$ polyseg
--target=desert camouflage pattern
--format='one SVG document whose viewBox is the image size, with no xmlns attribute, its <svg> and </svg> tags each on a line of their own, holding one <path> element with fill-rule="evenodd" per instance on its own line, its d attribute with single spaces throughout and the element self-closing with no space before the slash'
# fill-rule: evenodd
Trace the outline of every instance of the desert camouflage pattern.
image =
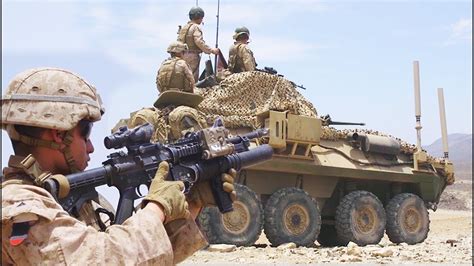
<svg viewBox="0 0 474 266">
<path fill-rule="evenodd" d="M 392 138 L 396 140 L 400 143 L 401 147 L 401 152 L 407 154 L 412 154 L 417 151 L 416 145 L 407 142 L 401 139 L 385 133 L 379 131 L 368 129 L 347 129 L 339 130 L 333 127 L 327 126 L 323 126 L 322 129 L 323 129 L 321 139 L 330 140 L 346 140 L 348 135 L 354 133 L 362 133 L 375 135 L 388 137 Z"/>
<path fill-rule="evenodd" d="M 127 127 L 132 128 L 145 123 L 149 123 L 154 126 L 155 132 L 151 140 L 153 142 L 157 142 L 166 143 L 182 137 L 188 132 L 192 132 L 207 127 L 206 121 L 203 115 L 199 113 L 196 109 L 186 106 L 180 106 L 176 107 L 169 107 L 161 110 L 156 108 L 144 108 L 136 112 L 131 114 L 131 118 L 127 122 Z"/>
<path fill-rule="evenodd" d="M 205 89 L 196 88 L 195 92 L 204 97 L 204 101 L 197 107 L 194 116 L 198 117 L 197 121 L 205 121 L 209 127 L 217 117 L 221 117 L 228 128 L 243 128 L 256 129 L 264 126 L 257 123 L 256 115 L 270 110 L 287 111 L 291 113 L 313 117 L 318 117 L 317 110 L 294 86 L 291 82 L 282 77 L 262 72 L 250 71 L 230 75 L 218 85 Z M 147 121 L 156 126 L 155 140 L 166 140 L 171 131 L 169 123 L 162 115 L 162 111 L 155 108 L 144 108 L 133 115 L 129 121 L 129 125 L 139 125 L 133 121 Z M 378 131 L 367 129 L 347 129 L 341 130 L 324 125 L 321 138 L 327 140 L 345 140 L 350 132 L 357 132 L 391 137 L 400 141 L 402 153 L 413 154 L 416 150 L 416 146 L 400 139 Z"/>
<path fill-rule="evenodd" d="M 183 220 L 181 224 L 166 231 L 156 212 L 144 209 L 138 211 L 121 225 L 113 225 L 108 227 L 105 232 L 99 232 L 95 227 L 95 223 L 88 223 L 93 217 L 84 217 L 74 218 L 67 213 L 62 208 L 47 191 L 28 182 L 29 177 L 20 169 L 9 163 L 9 167 L 3 169 L 6 182 L 2 182 L 2 265 L 36 265 L 40 264 L 53 265 L 130 265 L 143 264 L 172 265 L 182 261 L 196 251 L 206 246 L 207 243 L 192 219 Z M 31 226 L 26 240 L 18 246 L 12 246 L 9 241 L 12 230 L 12 224 L 21 222 L 30 222 Z M 83 215 L 91 215 L 91 209 L 79 212 Z"/>
<path fill-rule="evenodd" d="M 256 67 L 256 62 L 253 53 L 250 49 L 247 44 L 235 42 L 230 48 L 229 51 L 229 57 L 228 68 L 231 73 L 238 73 L 248 71 L 254 71 Z"/>
<path fill-rule="evenodd" d="M 171 107 L 172 111 L 168 108 L 161 109 L 153 108 L 144 108 L 136 112 L 133 112 L 127 122 L 129 128 L 148 122 L 155 126 L 155 133 L 151 140 L 155 141 L 166 142 L 183 136 L 188 130 L 210 126 L 220 116 L 223 120 L 226 127 L 231 128 L 247 127 L 255 129 L 261 126 L 257 124 L 256 115 L 269 110 L 290 110 L 294 113 L 310 116 L 316 116 L 317 112 L 311 103 L 300 94 L 289 81 L 281 77 L 262 72 L 253 71 L 230 75 L 219 84 L 211 88 L 200 89 L 196 87 L 194 92 L 204 97 L 204 101 L 195 109 L 187 106 Z M 184 123 L 185 117 L 190 118 L 185 122 L 196 121 L 193 126 L 188 126 Z"/>
<path fill-rule="evenodd" d="M 178 106 L 169 114 L 168 119 L 169 124 L 171 136 L 174 140 L 179 138 L 184 137 L 187 132 L 192 132 L 200 130 L 207 127 L 206 120 L 200 115 L 196 109 L 186 106 Z"/>
<path fill-rule="evenodd" d="M 222 117 L 226 127 L 230 128 L 249 127 L 253 129 L 260 128 L 261 125 L 257 125 L 256 115 L 269 110 L 288 111 L 292 113 L 316 117 L 317 112 L 313 105 L 305 99 L 303 95 L 296 90 L 290 81 L 278 76 L 262 72 L 250 71 L 231 75 L 223 80 L 220 84 L 210 88 L 206 88 L 202 89 L 196 88 L 196 93 L 204 97 L 204 101 L 198 106 L 197 110 L 205 117 L 209 125 L 218 117 Z"/>
<path fill-rule="evenodd" d="M 269 110 L 284 111 L 289 111 L 290 113 L 314 117 L 318 115 L 316 110 L 310 102 L 305 99 L 289 81 L 282 77 L 261 72 L 251 71 L 231 75 L 226 78 L 218 85 L 211 88 L 199 89 L 195 92 L 205 97 L 204 101 L 198 106 L 198 111 L 205 117 L 208 122 L 212 121 L 219 116 L 223 117 L 226 127 L 230 128 L 249 127 L 253 129 L 261 127 L 261 125 L 256 124 L 256 114 Z M 365 129 L 350 129 L 339 130 L 333 127 L 328 126 L 324 126 L 321 138 L 328 140 L 338 140 L 347 139 L 347 135 L 352 132 L 356 132 L 391 137 L 399 141 L 401 145 L 402 152 L 409 154 L 413 154 L 416 150 L 416 146 L 393 136 L 375 130 Z"/>
<path fill-rule="evenodd" d="M 193 93 L 194 89 L 195 80 L 192 72 L 189 66 L 186 61 L 180 58 L 176 57 L 171 57 L 164 61 L 161 66 L 157 73 L 156 82 L 157 88 L 160 93 L 168 90 L 172 90 L 188 92 Z"/>
<path fill-rule="evenodd" d="M 128 128 L 132 128 L 147 123 L 149 123 L 154 126 L 155 132 L 151 139 L 152 142 L 158 142 L 165 143 L 168 141 L 169 137 L 170 128 L 167 122 L 166 113 L 154 107 L 144 108 L 130 114 L 130 119 L 126 120 L 126 124 L 125 124 Z M 113 128 L 112 132 L 114 132 Z M 116 130 L 119 128 L 114 129 Z"/>
<path fill-rule="evenodd" d="M 75 74 L 65 70 L 53 68 L 37 68 L 25 71 L 15 76 L 10 83 L 6 92 L 2 99 L 2 128 L 9 124 L 14 124 L 62 130 L 69 130 L 76 126 L 80 120 L 85 119 L 92 121 L 97 121 L 101 119 L 101 114 L 104 110 L 101 99 L 94 86 Z"/>
<path fill-rule="evenodd" d="M 201 56 L 199 53 L 191 52 L 187 52 L 189 51 L 185 52 L 182 58 L 184 59 L 189 66 L 191 70 L 195 81 L 198 80 L 199 76 L 199 71 Z"/>
<path fill-rule="evenodd" d="M 201 57 L 201 53 L 210 54 L 211 52 L 211 48 L 205 42 L 203 38 L 203 34 L 201 29 L 199 25 L 191 21 L 190 21 L 179 31 L 177 40 L 183 42 L 188 46 L 188 50 L 184 54 L 183 59 L 187 62 L 191 69 L 193 73 L 195 81 L 197 81 L 199 77 L 199 68 Z"/>
<path fill-rule="evenodd" d="M 168 46 L 167 51 L 169 53 L 179 53 L 183 52 L 188 49 L 187 45 L 180 41 L 177 41 L 173 42 Z"/>
<path fill-rule="evenodd" d="M 212 49 L 204 42 L 202 31 L 199 25 L 191 21 L 190 21 L 179 31 L 177 40 L 187 44 L 189 52 L 200 53 L 205 52 L 203 53 L 210 54 Z"/>
</svg>

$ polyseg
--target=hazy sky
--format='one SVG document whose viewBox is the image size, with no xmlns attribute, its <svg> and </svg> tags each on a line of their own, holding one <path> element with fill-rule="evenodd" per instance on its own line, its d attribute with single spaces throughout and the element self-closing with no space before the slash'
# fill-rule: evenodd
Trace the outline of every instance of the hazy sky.
<svg viewBox="0 0 474 266">
<path fill-rule="evenodd" d="M 440 137 L 437 92 L 438 87 L 444 88 L 447 115 L 448 133 L 472 133 L 472 1 L 317 1 L 305 0 L 283 1 L 231 1 L 221 0 L 219 45 L 226 56 L 231 45 L 233 29 L 244 24 L 251 30 L 251 44 L 259 67 L 272 66 L 297 84 L 303 84 L 308 90 L 302 92 L 314 105 L 320 115 L 331 114 L 332 120 L 366 122 L 368 128 L 392 134 L 412 143 L 416 142 L 412 64 L 415 59 L 420 61 L 422 112 L 422 144 L 427 145 Z M 95 125 L 93 139 L 96 149 L 89 166 L 98 166 L 109 152 L 102 147 L 102 139 L 119 119 L 144 106 L 151 106 L 157 96 L 155 84 L 156 72 L 161 62 L 167 57 L 166 48 L 176 37 L 178 26 L 186 24 L 189 9 L 196 4 L 196 0 L 182 1 L 8 1 L 2 1 L 2 92 L 7 87 L 11 78 L 17 73 L 31 67 L 50 66 L 65 68 L 77 73 L 96 86 L 104 101 L 107 109 L 104 119 Z M 198 4 L 206 11 L 203 28 L 205 41 L 213 47 L 216 41 L 216 22 L 217 0 L 202 1 Z M 12 147 L 2 132 L 2 165 L 6 163 Z"/>
</svg>

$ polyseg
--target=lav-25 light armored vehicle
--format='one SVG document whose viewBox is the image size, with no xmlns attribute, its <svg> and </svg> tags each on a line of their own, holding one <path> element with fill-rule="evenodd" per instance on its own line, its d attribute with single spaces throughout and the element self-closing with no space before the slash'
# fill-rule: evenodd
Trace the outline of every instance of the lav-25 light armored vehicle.
<svg viewBox="0 0 474 266">
<path fill-rule="evenodd" d="M 273 160 L 240 171 L 237 181 L 238 200 L 234 204 L 234 212 L 222 214 L 215 208 L 206 208 L 198 218 L 211 243 L 225 243 L 246 246 L 254 244 L 263 230 L 268 240 L 274 246 L 289 242 L 302 246 L 313 246 L 316 240 L 323 246 L 344 245 L 351 241 L 359 245 L 377 244 L 386 232 L 392 242 L 414 244 L 424 241 L 429 231 L 429 215 L 427 209 L 435 210 L 445 187 L 454 182 L 453 164 L 446 158 L 435 158 L 428 155 L 418 146 L 410 145 L 393 137 L 369 130 L 337 130 L 329 126 L 334 123 L 329 116 L 321 117 L 302 108 L 300 93 L 289 92 L 296 102 L 292 104 L 282 104 L 284 96 L 279 89 L 289 82 L 280 79 L 270 84 L 270 93 L 261 88 L 232 92 L 237 88 L 246 87 L 239 84 L 233 87 L 225 83 L 200 92 L 206 98 L 198 109 L 209 117 L 216 113 L 229 119 L 234 134 L 240 134 L 257 127 L 268 128 L 271 134 L 254 145 L 269 143 L 275 150 Z M 245 123 L 246 114 L 239 113 L 239 107 L 233 109 L 234 113 L 226 111 L 225 105 L 230 103 L 229 98 L 238 97 L 256 90 L 263 95 L 263 105 L 258 96 L 252 95 L 250 104 L 255 120 L 252 126 L 236 125 Z M 269 103 L 268 98 L 280 94 L 281 98 L 273 99 L 276 104 Z M 421 128 L 417 112 L 417 129 Z M 263 108 L 255 107 L 257 101 Z"/>
<path fill-rule="evenodd" d="M 296 89 L 294 83 L 280 76 L 253 71 L 231 75 L 217 84 L 196 91 L 201 97 L 182 96 L 174 97 L 172 93 L 165 93 L 156 101 L 154 112 L 158 123 L 157 136 L 169 136 L 170 125 L 163 126 L 169 119 L 163 117 L 162 107 L 169 105 L 187 105 L 188 110 L 196 110 L 201 117 L 182 117 L 173 122 L 185 124 L 194 119 L 210 124 L 218 117 L 222 118 L 226 126 L 234 135 L 243 134 L 259 128 L 269 128 L 269 136 L 258 140 L 254 145 L 269 143 L 274 149 L 273 158 L 266 162 L 240 171 L 236 184 L 238 198 L 234 205 L 234 211 L 222 214 L 215 208 L 205 208 L 199 216 L 199 222 L 210 243 L 226 243 L 245 246 L 253 245 L 263 231 L 272 245 L 293 242 L 301 246 L 313 246 L 316 240 L 324 246 L 344 245 L 351 241 L 359 245 L 377 244 L 386 232 L 392 242 L 413 244 L 421 242 L 426 238 L 429 230 L 429 217 L 427 209 L 435 210 L 445 186 L 454 183 L 453 166 L 447 158 L 434 158 L 422 151 L 419 142 L 416 147 L 393 137 L 374 131 L 357 129 L 351 130 L 336 130 L 329 116 L 319 117 L 315 108 Z M 417 129 L 422 128 L 419 124 L 419 115 L 417 110 Z M 191 101 L 185 97 L 200 98 L 199 101 Z"/>
</svg>

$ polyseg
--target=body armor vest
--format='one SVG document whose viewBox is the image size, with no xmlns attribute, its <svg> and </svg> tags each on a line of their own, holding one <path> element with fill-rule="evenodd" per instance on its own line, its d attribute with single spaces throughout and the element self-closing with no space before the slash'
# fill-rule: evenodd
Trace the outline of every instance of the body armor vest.
<svg viewBox="0 0 474 266">
<path fill-rule="evenodd" d="M 188 52 L 195 52 L 200 53 L 201 51 L 197 45 L 195 44 L 193 34 L 195 29 L 191 31 L 191 28 L 194 24 L 192 22 L 188 22 L 185 26 L 180 29 L 177 40 L 187 44 L 188 48 Z"/>
<path fill-rule="evenodd" d="M 175 90 L 180 90 L 184 91 L 185 87 L 185 82 L 186 78 L 185 76 L 184 69 L 177 64 L 179 60 L 183 60 L 176 57 L 174 57 L 165 61 L 162 65 L 159 71 L 158 76 L 158 86 L 161 92 L 174 89 Z"/>
</svg>

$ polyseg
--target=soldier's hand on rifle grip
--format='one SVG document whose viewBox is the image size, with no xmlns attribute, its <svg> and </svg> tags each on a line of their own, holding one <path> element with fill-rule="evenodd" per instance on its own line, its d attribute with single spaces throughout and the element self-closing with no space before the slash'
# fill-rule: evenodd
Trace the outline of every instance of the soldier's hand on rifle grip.
<svg viewBox="0 0 474 266">
<path fill-rule="evenodd" d="M 216 55 L 218 55 L 220 50 L 218 49 L 220 48 L 211 48 L 211 53 L 212 53 Z"/>
<path fill-rule="evenodd" d="M 174 220 L 188 217 L 189 215 L 188 205 L 184 193 L 184 183 L 180 181 L 164 181 L 169 172 L 169 164 L 166 162 L 161 162 L 149 189 L 148 195 L 144 199 L 142 203 L 143 208 L 149 201 L 159 204 L 162 208 L 165 215 L 165 224 Z"/>
<path fill-rule="evenodd" d="M 224 191 L 228 193 L 230 196 L 233 203 L 236 200 L 237 196 L 234 186 L 234 181 L 237 175 L 237 171 L 234 169 L 230 169 L 228 173 L 226 173 L 222 174 L 221 178 L 223 183 L 223 187 Z"/>
<path fill-rule="evenodd" d="M 189 196 L 189 200 L 203 207 L 208 206 L 216 206 L 216 204 L 211 188 L 210 180 L 205 182 L 201 182 L 194 185 L 191 189 Z M 223 173 L 220 178 L 222 182 L 223 190 L 230 195 L 232 202 L 237 198 L 236 193 L 234 187 L 234 180 L 237 174 L 236 169 L 230 169 L 227 173 Z"/>
</svg>

